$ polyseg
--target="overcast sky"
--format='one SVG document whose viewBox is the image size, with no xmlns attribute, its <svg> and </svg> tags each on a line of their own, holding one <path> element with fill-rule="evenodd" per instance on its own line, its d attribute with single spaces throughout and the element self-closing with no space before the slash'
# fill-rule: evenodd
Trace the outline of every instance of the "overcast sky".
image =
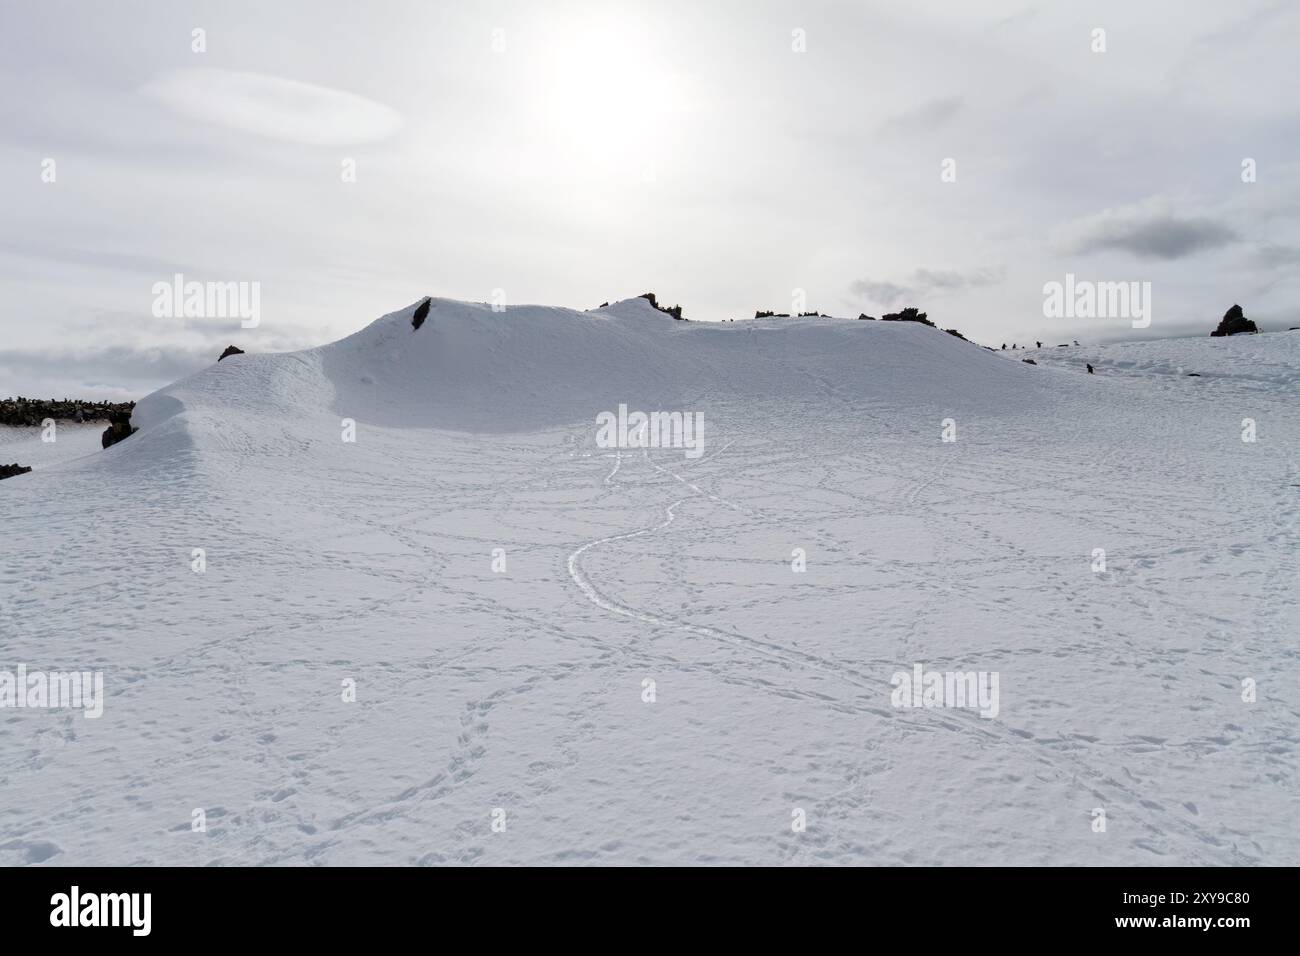
<svg viewBox="0 0 1300 956">
<path fill-rule="evenodd" d="M 0 394 L 134 398 L 212 360 L 231 342 L 253 352 L 303 347 L 335 339 L 424 295 L 586 307 L 652 290 L 698 321 L 797 307 L 850 316 L 918 304 L 938 323 L 986 343 L 1207 334 L 1234 301 L 1267 330 L 1300 324 L 1300 5 L 1283 0 L 1053 3 L 1049 2 L 545 2 L 59 2 L 0 4 Z M 1070 272 L 1085 280 L 1152 282 L 1152 327 L 1137 332 L 1127 320 L 1045 319 L 1043 286 Z M 261 325 L 243 330 L 237 318 L 155 318 L 153 285 L 178 273 L 196 281 L 260 283 Z M 1254 160 L 1256 182 L 1242 182 L 1245 159 Z"/>
</svg>

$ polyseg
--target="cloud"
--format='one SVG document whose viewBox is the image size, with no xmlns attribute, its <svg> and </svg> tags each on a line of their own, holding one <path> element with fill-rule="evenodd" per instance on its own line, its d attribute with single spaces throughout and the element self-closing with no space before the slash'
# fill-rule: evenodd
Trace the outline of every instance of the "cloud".
<svg viewBox="0 0 1300 956">
<path fill-rule="evenodd" d="M 111 346 L 100 350 L 0 351 L 0 378 L 6 382 L 6 392 L 41 398 L 69 398 L 92 400 L 137 398 L 165 384 L 188 375 L 214 361 L 218 353 L 209 348 L 138 348 L 126 346 Z"/>
<path fill-rule="evenodd" d="M 1300 248 L 1295 246 L 1268 242 L 1258 243 L 1255 253 L 1251 257 L 1253 261 L 1266 268 L 1293 268 L 1300 265 Z"/>
<path fill-rule="evenodd" d="M 1236 17 L 1222 25 L 1195 38 L 1192 42 L 1199 47 L 1211 46 L 1220 51 L 1227 44 L 1242 44 L 1261 35 L 1267 35 L 1272 28 L 1274 21 L 1291 13 L 1294 8 L 1289 0 L 1272 0 L 1257 7 L 1242 16 Z"/>
<path fill-rule="evenodd" d="M 966 273 L 950 270 L 935 270 L 922 268 L 914 271 L 908 280 L 899 282 L 859 279 L 850 284 L 850 290 L 856 295 L 883 306 L 892 306 L 906 300 L 916 304 L 930 296 L 946 294 L 966 289 L 997 284 L 1005 277 L 1005 269 L 981 269 Z"/>
<path fill-rule="evenodd" d="M 10 256 L 30 260 L 43 260 L 72 265 L 124 271 L 151 276 L 168 277 L 176 273 L 192 273 L 200 271 L 169 258 L 112 250 L 71 247 L 25 235 L 21 242 L 0 240 L 0 257 Z M 6 274 L 6 270 L 0 264 L 0 274 Z"/>
<path fill-rule="evenodd" d="M 189 69 L 165 73 L 141 87 L 141 93 L 185 117 L 268 138 L 319 146 L 338 146 L 378 141 L 393 135 L 404 124 L 400 113 L 387 106 L 349 92 L 264 74 L 216 69 Z"/>
<path fill-rule="evenodd" d="M 891 305 L 900 300 L 910 296 L 909 288 L 890 282 L 861 279 L 853 282 L 850 287 L 853 293 L 875 303 L 886 305 Z"/>
<path fill-rule="evenodd" d="M 1241 237 L 1233 228 L 1211 217 L 1180 215 L 1167 200 L 1151 199 L 1132 205 L 1107 209 L 1098 214 L 1068 223 L 1059 230 L 1054 244 L 1065 253 L 1080 253 L 1111 250 L 1128 252 L 1142 258 L 1174 260 L 1239 241 Z"/>
<path fill-rule="evenodd" d="M 216 362 L 222 350 L 232 342 L 252 354 L 298 350 L 317 343 L 320 336 L 309 330 L 260 328 L 255 331 L 239 329 L 237 320 L 216 320 L 201 318 L 157 318 L 144 311 L 104 311 L 86 308 L 62 316 L 61 327 L 65 333 L 61 342 L 25 347 L 0 348 L 0 398 L 15 394 L 47 398 L 69 397 L 89 400 L 137 398 Z"/>
<path fill-rule="evenodd" d="M 888 119 L 880 125 L 879 132 L 885 135 L 907 135 L 931 131 L 945 124 L 959 113 L 963 107 L 963 100 L 958 96 L 931 100 Z"/>
</svg>

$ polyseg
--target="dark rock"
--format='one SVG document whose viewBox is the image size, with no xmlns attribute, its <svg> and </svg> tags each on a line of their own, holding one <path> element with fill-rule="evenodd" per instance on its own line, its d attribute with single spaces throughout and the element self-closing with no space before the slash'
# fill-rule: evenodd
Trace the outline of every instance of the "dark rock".
<svg viewBox="0 0 1300 956">
<path fill-rule="evenodd" d="M 1200 373 L 1189 373 L 1188 372 L 1187 377 L 1202 377 Z"/>
<path fill-rule="evenodd" d="M 222 353 L 219 357 L 218 362 L 229 356 L 240 354 L 245 354 L 245 351 L 233 345 L 229 345 Z"/>
<path fill-rule="evenodd" d="M 964 341 L 969 341 L 958 330 L 954 329 L 946 329 L 942 331 L 944 331 L 948 334 L 956 337 Z"/>
<path fill-rule="evenodd" d="M 110 417 L 110 424 L 101 437 L 101 445 L 105 449 L 129 437 L 138 430 L 130 424 L 130 412 L 114 412 Z"/>
<path fill-rule="evenodd" d="M 874 321 L 877 319 L 864 313 L 861 313 L 858 318 L 860 320 L 869 320 Z"/>
<path fill-rule="evenodd" d="M 421 327 L 429 313 L 431 304 L 431 298 L 426 297 L 415 310 L 412 316 L 412 325 L 414 330 L 417 330 Z"/>
<path fill-rule="evenodd" d="M 1025 358 L 1020 361 L 1027 364 L 1035 365 L 1037 364 L 1035 360 L 1029 358 Z"/>
<path fill-rule="evenodd" d="M 933 323 L 928 320 L 927 313 L 920 312 L 914 307 L 907 307 L 896 313 L 885 314 L 881 317 L 883 321 L 907 321 L 918 322 L 933 327 Z"/>
<path fill-rule="evenodd" d="M 1226 313 L 1216 329 L 1210 333 L 1211 337 L 1222 337 L 1246 333 L 1257 333 L 1258 329 L 1255 323 L 1245 317 L 1241 306 L 1234 304 Z"/>
<path fill-rule="evenodd" d="M 28 473 L 32 471 L 31 466 L 22 466 L 16 463 L 6 465 L 0 465 L 0 480 L 22 474 Z"/>
<path fill-rule="evenodd" d="M 679 304 L 672 307 L 665 307 L 660 305 L 657 301 L 655 293 L 651 292 L 644 293 L 639 297 L 647 299 L 653 308 L 664 313 L 672 316 L 675 320 L 682 321 L 690 321 L 684 319 L 682 313 L 682 308 Z"/>
<path fill-rule="evenodd" d="M 130 411 L 134 403 L 89 402 L 69 399 L 57 400 L 30 399 L 19 396 L 11 399 L 0 399 L 0 424 L 19 427 L 37 427 L 46 419 L 85 422 L 108 420 L 113 411 Z"/>
</svg>

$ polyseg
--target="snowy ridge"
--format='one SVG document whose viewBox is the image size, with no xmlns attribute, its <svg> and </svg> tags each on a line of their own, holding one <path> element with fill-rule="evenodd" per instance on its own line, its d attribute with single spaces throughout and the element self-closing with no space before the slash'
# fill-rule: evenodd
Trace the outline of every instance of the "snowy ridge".
<svg viewBox="0 0 1300 956">
<path fill-rule="evenodd" d="M 943 375 L 943 396 L 995 408 L 999 393 L 1024 381 L 1020 369 L 1009 369 L 982 350 L 924 325 L 826 319 L 778 319 L 719 325 L 677 322 L 637 297 L 588 312 L 520 305 L 496 313 L 489 305 L 434 299 L 427 322 L 417 332 L 409 321 L 417 303 L 385 316 L 339 342 L 297 353 L 239 356 L 212 366 L 139 402 L 133 422 L 146 430 L 190 404 L 227 405 L 269 412 L 330 410 L 369 423 L 479 431 L 525 431 L 586 420 L 622 401 L 648 408 L 674 408 L 708 394 L 719 398 L 775 400 L 833 387 L 835 394 L 897 403 L 935 401 L 934 372 Z"/>
</svg>

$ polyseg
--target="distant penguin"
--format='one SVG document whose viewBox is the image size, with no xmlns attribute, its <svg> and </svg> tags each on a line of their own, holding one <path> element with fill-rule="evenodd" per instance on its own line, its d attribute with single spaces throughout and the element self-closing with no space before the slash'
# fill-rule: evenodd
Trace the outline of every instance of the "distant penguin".
<svg viewBox="0 0 1300 956">
<path fill-rule="evenodd" d="M 1090 374 L 1094 374 L 1094 368 L 1090 363 L 1086 363 L 1087 371 Z"/>
<path fill-rule="evenodd" d="M 431 304 L 431 298 L 426 297 L 416 309 L 413 314 L 412 319 L 412 325 L 414 330 L 420 329 L 429 312 Z"/>
</svg>

